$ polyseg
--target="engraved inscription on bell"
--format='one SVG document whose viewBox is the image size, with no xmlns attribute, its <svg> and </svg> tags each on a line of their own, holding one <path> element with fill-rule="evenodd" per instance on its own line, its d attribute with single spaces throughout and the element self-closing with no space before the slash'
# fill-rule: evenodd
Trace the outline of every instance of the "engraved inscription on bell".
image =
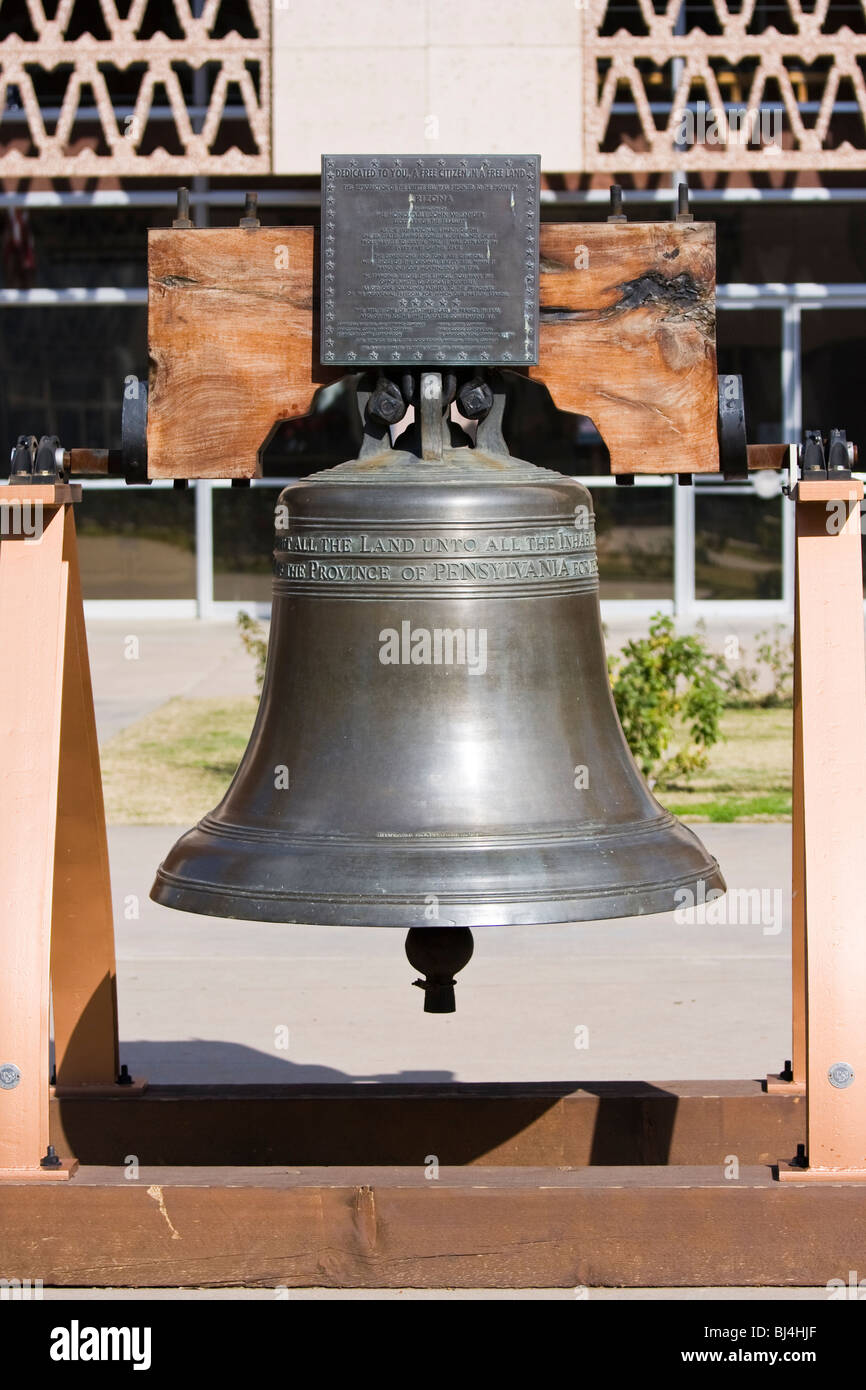
<svg viewBox="0 0 866 1390">
<path fill-rule="evenodd" d="M 323 157 L 322 278 L 322 361 L 342 365 L 524 365 L 537 363 L 539 164 L 538 156 L 367 156 L 327 155 Z"/>
<path fill-rule="evenodd" d="M 419 586 L 426 592 L 469 585 L 475 590 L 500 590 L 502 586 L 538 589 L 554 585 L 554 592 L 595 590 L 598 583 L 593 528 L 576 529 L 560 526 L 517 532 L 484 531 L 449 534 L 425 532 L 410 534 L 360 531 L 338 534 L 305 530 L 278 537 L 275 572 L 278 592 L 299 592 L 318 587 L 365 585 L 365 596 L 395 586 Z"/>
</svg>

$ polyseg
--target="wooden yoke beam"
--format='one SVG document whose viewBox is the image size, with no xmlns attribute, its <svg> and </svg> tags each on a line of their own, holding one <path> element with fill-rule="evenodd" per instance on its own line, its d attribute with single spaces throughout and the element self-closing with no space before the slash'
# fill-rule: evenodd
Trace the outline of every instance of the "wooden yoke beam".
<svg viewBox="0 0 866 1390">
<path fill-rule="evenodd" d="M 529 377 L 545 383 L 558 408 L 590 417 L 608 446 L 613 474 L 719 471 L 717 428 L 718 393 L 715 339 L 715 226 L 710 223 L 605 223 L 543 224 L 540 236 L 540 345 L 538 366 L 529 368 Z"/>
<path fill-rule="evenodd" d="M 260 476 L 259 452 L 277 422 L 308 413 L 317 388 L 342 376 L 344 370 L 321 367 L 314 305 L 319 295 L 313 227 L 263 227 L 255 229 L 151 230 L 148 235 L 149 345 L 151 368 L 148 410 L 148 471 L 151 478 L 246 478 Z"/>
<path fill-rule="evenodd" d="M 547 386 L 558 408 L 591 417 L 609 448 L 613 473 L 718 472 L 715 330 L 715 229 L 711 223 L 543 223 L 540 229 L 540 303 L 539 364 L 527 374 Z M 345 375 L 345 369 L 321 366 L 318 341 L 318 277 L 313 227 L 258 228 L 164 229 L 149 232 L 149 349 L 152 364 L 148 416 L 148 473 L 153 478 L 248 478 L 260 475 L 259 452 L 277 422 L 309 413 L 317 389 Z"/>
</svg>

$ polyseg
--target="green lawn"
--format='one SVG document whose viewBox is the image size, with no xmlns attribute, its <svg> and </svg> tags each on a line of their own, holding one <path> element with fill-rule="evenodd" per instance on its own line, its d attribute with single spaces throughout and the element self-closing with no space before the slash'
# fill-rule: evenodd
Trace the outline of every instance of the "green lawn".
<svg viewBox="0 0 866 1390">
<path fill-rule="evenodd" d="M 228 699 L 173 699 L 111 739 L 100 752 L 108 822 L 130 824 L 186 824 L 195 822 L 221 799 L 246 747 L 258 703 L 255 697 Z"/>
<path fill-rule="evenodd" d="M 724 739 L 710 750 L 709 766 L 704 773 L 696 774 L 685 783 L 658 793 L 659 799 L 679 816 L 695 820 L 728 821 L 788 820 L 791 814 L 792 714 L 791 709 L 726 710 L 722 720 Z"/>
<path fill-rule="evenodd" d="M 257 706 L 255 698 L 231 699 L 174 699 L 112 738 L 101 751 L 107 816 L 111 823 L 191 825 L 220 800 L 245 749 Z M 659 799 L 678 815 L 695 820 L 782 820 L 790 818 L 791 710 L 730 710 L 723 717 L 725 740 L 711 751 L 709 769 L 683 785 L 659 793 Z"/>
</svg>

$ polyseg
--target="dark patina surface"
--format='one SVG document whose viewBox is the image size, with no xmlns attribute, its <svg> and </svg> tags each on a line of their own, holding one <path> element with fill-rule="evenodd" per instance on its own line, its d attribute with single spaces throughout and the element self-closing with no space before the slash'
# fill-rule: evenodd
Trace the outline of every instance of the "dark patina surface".
<svg viewBox="0 0 866 1390">
<path fill-rule="evenodd" d="M 537 363 L 539 165 L 538 156 L 323 156 L 322 281 L 322 361 L 329 364 L 394 366 L 399 365 L 481 364 L 515 366 Z"/>
</svg>

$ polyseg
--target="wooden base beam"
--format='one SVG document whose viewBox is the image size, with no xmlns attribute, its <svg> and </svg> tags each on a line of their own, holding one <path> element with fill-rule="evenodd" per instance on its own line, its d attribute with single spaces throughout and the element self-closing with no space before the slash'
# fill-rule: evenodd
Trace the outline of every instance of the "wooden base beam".
<svg viewBox="0 0 866 1390">
<path fill-rule="evenodd" d="M 71 1159 L 63 1159 L 56 1167 L 44 1168 L 40 1166 L 29 1166 L 17 1168 L 5 1167 L 0 1171 L 0 1183 L 18 1183 L 22 1182 L 33 1183 L 48 1183 L 68 1181 L 77 1171 L 79 1167 L 77 1160 Z"/>
<path fill-rule="evenodd" d="M 851 1168 L 823 1169 L 812 1166 L 806 1167 L 779 1163 L 778 1176 L 780 1182 L 796 1182 L 808 1184 L 816 1182 L 827 1183 L 853 1182 L 858 1183 L 866 1182 L 866 1168 Z"/>
<path fill-rule="evenodd" d="M 133 1182 L 119 1168 L 83 1168 L 68 1185 L 5 1184 L 0 1189 L 0 1223 L 3 1269 L 25 1271 L 48 1286 L 149 1287 L 365 1287 L 820 1286 L 866 1264 L 862 1187 L 848 1183 L 777 1183 L 769 1167 L 743 1168 L 729 1181 L 718 1168 L 442 1167 L 434 1179 L 422 1160 L 410 1168 L 143 1168 Z"/>
</svg>

